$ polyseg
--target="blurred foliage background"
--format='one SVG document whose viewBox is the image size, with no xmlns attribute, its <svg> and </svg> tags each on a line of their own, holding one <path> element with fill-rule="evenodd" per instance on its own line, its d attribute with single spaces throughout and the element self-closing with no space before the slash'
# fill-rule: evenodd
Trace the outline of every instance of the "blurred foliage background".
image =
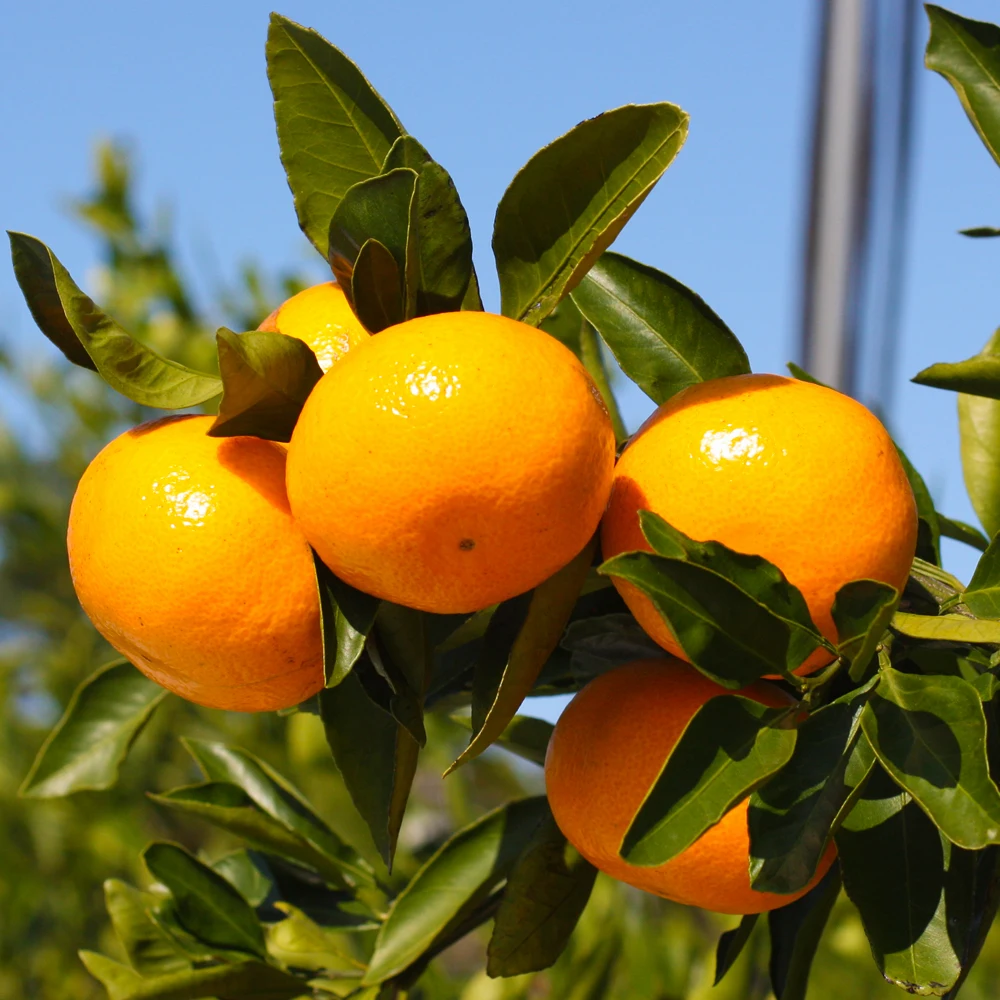
<svg viewBox="0 0 1000 1000">
<path fill-rule="evenodd" d="M 113 876 L 146 886 L 137 855 L 151 838 L 174 840 L 212 860 L 241 845 L 224 834 L 159 810 L 144 794 L 197 780 L 198 775 L 176 737 L 186 735 L 232 742 L 253 751 L 297 783 L 335 830 L 380 867 L 373 845 L 333 766 L 318 719 L 308 714 L 248 716 L 196 708 L 173 697 L 159 710 L 128 758 L 117 788 L 54 801 L 21 800 L 16 794 L 35 754 L 78 683 L 113 655 L 82 614 L 72 590 L 65 553 L 66 520 L 75 482 L 98 449 L 122 430 L 153 415 L 116 395 L 103 381 L 44 350 L 40 333 L 36 349 L 7 341 L 0 362 L 7 388 L 16 385 L 30 410 L 0 426 L 0 995 L 1 1000 L 88 1000 L 105 996 L 76 958 L 80 947 L 121 955 L 105 914 L 102 883 Z M 736 966 L 719 988 L 712 989 L 715 946 L 720 932 L 738 921 L 657 900 L 601 876 L 568 950 L 549 972 L 508 980 L 488 980 L 482 972 L 486 934 L 481 930 L 439 956 L 412 995 L 431 1000 L 596 1000 L 600 998 L 762 1000 L 769 995 L 763 920 Z M 70 208 L 96 239 L 101 266 L 89 281 L 90 291 L 122 325 L 166 355 L 207 371 L 213 365 L 215 323 L 251 330 L 276 304 L 306 285 L 302 274 L 264 275 L 252 265 L 244 265 L 238 287 L 219 290 L 213 303 L 195 304 L 175 263 L 168 222 L 146 223 L 134 203 L 129 157 L 122 148 L 105 143 L 96 150 L 94 189 Z M 439 776 L 463 743 L 463 730 L 442 718 L 432 728 L 402 833 L 395 877 L 404 878 L 452 831 L 503 801 L 542 790 L 541 771 L 494 748 L 444 781 Z M 842 895 L 817 956 L 810 996 L 866 1000 L 901 995 L 877 975 L 857 915 Z M 995 997 L 1000 986 L 1000 938 L 994 933 L 961 996 L 966 1000 Z M 44 441 L 27 446 L 21 420 L 44 427 Z"/>
</svg>

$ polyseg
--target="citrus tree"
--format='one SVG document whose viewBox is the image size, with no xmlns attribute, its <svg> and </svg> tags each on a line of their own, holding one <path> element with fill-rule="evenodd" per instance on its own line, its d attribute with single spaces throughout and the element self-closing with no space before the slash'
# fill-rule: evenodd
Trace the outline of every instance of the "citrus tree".
<svg viewBox="0 0 1000 1000">
<path fill-rule="evenodd" d="M 73 363 L 98 375 L 123 397 L 122 421 L 152 408 L 190 412 L 125 429 L 84 471 L 70 515 L 69 555 L 75 592 L 100 634 L 120 655 L 83 680 L 24 780 L 21 794 L 39 799 L 110 787 L 140 730 L 182 699 L 215 708 L 275 712 L 326 737 L 345 797 L 365 828 L 332 823 L 270 762 L 229 741 L 194 735 L 183 743 L 201 779 L 153 795 L 167 816 L 211 824 L 246 846 L 217 859 L 162 838 L 142 850 L 148 888 L 110 880 L 104 894 L 126 963 L 87 950 L 82 961 L 113 999 L 454 996 L 436 960 L 484 925 L 490 932 L 482 996 L 529 996 L 542 969 L 550 996 L 625 995 L 611 968 L 626 943 L 621 907 L 648 914 L 641 896 L 593 894 L 598 870 L 672 901 L 743 918 L 719 939 L 715 979 L 724 981 L 767 912 L 770 987 L 778 998 L 804 997 L 813 955 L 842 887 L 858 913 L 882 976 L 911 992 L 955 995 L 977 959 L 999 903 L 1000 792 L 993 778 L 1000 552 L 984 533 L 937 513 L 922 479 L 871 413 L 792 367 L 793 378 L 752 374 L 738 339 L 700 298 L 667 275 L 607 249 L 683 145 L 688 117 L 672 104 L 621 107 L 582 123 L 535 155 L 515 177 L 498 207 L 493 236 L 503 316 L 482 312 L 467 218 L 451 180 L 343 54 L 315 33 L 274 14 L 266 47 L 281 154 L 302 230 L 328 263 L 336 281 L 297 293 L 249 333 L 217 332 L 217 367 L 196 338 L 179 362 L 155 350 L 82 292 L 50 248 L 27 234 L 10 234 L 15 273 L 38 327 Z M 400 832 L 420 758 L 439 759 L 457 725 L 470 734 L 440 782 L 451 788 L 493 744 L 545 769 L 546 795 L 522 793 L 538 780 L 510 771 L 509 799 L 471 816 L 424 858 L 400 849 Z M 1000 381 L 993 342 L 976 358 L 923 371 L 918 382 L 958 391 L 969 496 L 989 533 L 997 529 L 996 412 Z M 932 7 L 928 65 L 948 78 L 993 155 L 1000 140 L 1000 30 Z M 627 445 L 610 384 L 609 356 L 660 408 Z M 984 551 L 967 587 L 940 567 L 942 534 Z M 527 695 L 583 690 L 556 726 L 517 713 Z M 184 322 L 179 284 L 161 288 Z"/>
</svg>

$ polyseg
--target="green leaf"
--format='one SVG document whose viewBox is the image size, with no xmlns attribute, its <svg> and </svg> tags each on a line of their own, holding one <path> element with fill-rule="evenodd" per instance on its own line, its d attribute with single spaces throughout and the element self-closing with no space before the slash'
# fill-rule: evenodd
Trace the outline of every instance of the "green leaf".
<svg viewBox="0 0 1000 1000">
<path fill-rule="evenodd" d="M 717 986 L 739 957 L 750 937 L 755 927 L 760 914 L 754 913 L 742 917 L 738 926 L 723 933 L 720 937 L 716 951 L 716 961 L 713 986 Z"/>
<path fill-rule="evenodd" d="M 908 791 L 950 841 L 966 849 L 979 849 L 991 843 L 1000 843 L 1000 791 L 990 777 L 986 751 L 986 719 L 977 689 L 958 676 L 905 674 L 890 667 L 882 667 L 879 682 L 862 714 L 862 727 L 881 763 L 897 782 Z"/>
<path fill-rule="evenodd" d="M 1000 535 L 988 547 L 981 558 L 963 595 L 962 601 L 970 611 L 978 617 L 1000 619 Z"/>
<path fill-rule="evenodd" d="M 637 659 L 649 659 L 662 658 L 665 654 L 664 650 L 642 630 L 632 615 L 627 613 L 614 613 L 575 620 L 569 624 L 560 643 L 561 648 L 572 654 L 571 664 L 576 671 L 588 678 Z"/>
<path fill-rule="evenodd" d="M 274 441 L 288 442 L 305 400 L 323 373 L 314 353 L 302 340 L 279 333 L 255 331 L 237 335 L 224 327 L 217 332 L 220 372 L 224 392 L 217 416 L 208 435 L 219 437 L 250 435 Z"/>
<path fill-rule="evenodd" d="M 272 14 L 266 48 L 268 76 L 274 98 L 274 112 L 282 161 L 294 199 L 300 227 L 324 258 L 328 257 L 329 223 L 349 188 L 360 180 L 377 175 L 395 140 L 404 132 L 400 122 L 352 61 L 314 31 L 305 28 L 277 14 Z"/>
<path fill-rule="evenodd" d="M 349 296 L 360 322 L 370 333 L 376 333 L 403 321 L 405 305 L 402 290 L 403 281 L 399 267 L 391 252 L 377 239 L 367 239 L 359 251 L 350 276 Z"/>
<path fill-rule="evenodd" d="M 959 230 L 959 233 L 968 237 L 979 238 L 986 238 L 1000 236 L 1000 229 L 992 227 L 987 227 L 975 227 Z"/>
<path fill-rule="evenodd" d="M 535 154 L 514 178 L 498 205 L 492 242 L 500 280 L 502 314 L 537 326 L 565 294 L 571 292 L 602 253 L 608 248 L 677 154 L 687 135 L 688 116 L 674 105 L 663 103 L 620 107 L 583 122 Z"/>
<path fill-rule="evenodd" d="M 456 833 L 422 866 L 395 900 L 378 934 L 373 955 L 363 981 L 367 985 L 382 982 L 397 975 L 417 961 L 469 906 L 484 898 L 507 877 L 515 862 L 530 841 L 538 826 L 549 814 L 546 798 L 539 797 L 516 801 L 493 811 Z"/>
<path fill-rule="evenodd" d="M 935 565 L 940 565 L 940 525 L 931 495 L 921 475 L 902 450 L 894 443 L 897 454 L 902 464 L 914 496 L 919 522 L 916 555 Z"/>
<path fill-rule="evenodd" d="M 889 981 L 912 993 L 943 995 L 956 980 L 961 968 L 950 942 L 946 906 L 947 873 L 942 838 L 926 814 L 881 772 L 870 781 L 859 803 L 836 835 L 836 839 L 846 892 L 859 911 L 878 968 Z"/>
<path fill-rule="evenodd" d="M 992 538 L 1000 529 L 1000 401 L 961 393 L 958 398 L 960 445 L 964 482 L 972 505 L 987 534 Z"/>
<path fill-rule="evenodd" d="M 939 512 L 937 516 L 941 535 L 960 542 L 984 552 L 988 548 L 989 540 L 977 527 L 956 519 L 946 517 Z"/>
<path fill-rule="evenodd" d="M 225 855 L 212 863 L 212 868 L 223 877 L 255 908 L 263 904 L 272 890 L 274 883 L 261 869 L 246 849 L 241 849 Z"/>
<path fill-rule="evenodd" d="M 316 923 L 299 909 L 286 903 L 278 902 L 275 907 L 287 914 L 286 918 L 267 928 L 267 947 L 269 955 L 287 967 L 330 974 L 345 973 L 358 978 L 365 966 L 345 952 L 344 939 L 337 929 L 326 928 Z"/>
<path fill-rule="evenodd" d="M 64 796 L 80 790 L 100 790 L 112 787 L 117 781 L 119 767 L 140 732 L 167 693 L 124 660 L 117 660 L 100 668 L 76 688 L 62 717 L 43 744 L 19 790 L 19 795 L 32 798 L 50 798 Z"/>
<path fill-rule="evenodd" d="M 252 908 L 230 883 L 179 846 L 158 841 L 145 849 L 143 859 L 151 874 L 169 890 L 173 898 L 175 912 L 183 927 L 212 949 L 246 952 L 261 958 L 265 957 L 263 931 Z"/>
<path fill-rule="evenodd" d="M 838 589 L 831 612 L 838 634 L 838 654 L 849 662 L 851 679 L 857 681 L 863 677 L 874 656 L 879 643 L 890 623 L 899 602 L 899 595 L 893 587 L 881 582 L 869 580 L 859 580 L 851 582 Z"/>
<path fill-rule="evenodd" d="M 545 969 L 553 964 L 565 948 L 590 896 L 597 872 L 567 841 L 552 818 L 546 818 L 511 870 L 501 904 L 496 915 L 487 953 L 487 975 L 507 977 Z"/>
<path fill-rule="evenodd" d="M 663 765 L 658 776 L 627 830 L 620 849 L 621 856 L 634 865 L 659 866 L 681 853 L 747 795 L 790 760 L 796 745 L 795 718 L 798 707 L 769 708 L 750 698 L 724 694 L 710 699 L 695 713 Z"/>
<path fill-rule="evenodd" d="M 1000 164 L 1000 28 L 993 24 L 971 20 L 929 3 L 926 8 L 930 23 L 931 34 L 927 45 L 925 61 L 927 68 L 940 73 L 951 84 L 976 131 L 995 160 Z"/>
<path fill-rule="evenodd" d="M 341 683 L 320 693 L 320 713 L 335 762 L 354 804 L 370 829 L 375 844 L 387 865 L 391 867 L 400 826 L 416 767 L 420 747 L 411 734 L 369 696 L 362 679 L 375 671 L 369 660 L 363 657 Z"/>
<path fill-rule="evenodd" d="M 1000 644 L 1000 621 L 973 618 L 960 614 L 945 614 L 936 616 L 911 614 L 897 611 L 891 621 L 891 627 L 898 632 L 914 638 L 962 643 Z"/>
<path fill-rule="evenodd" d="M 769 970 L 772 987 L 776 1000 L 805 1000 L 809 983 L 809 973 L 816 950 L 841 888 L 841 879 L 838 866 L 834 866 L 810 892 L 786 906 L 768 912 L 768 925 L 771 947 Z"/>
<path fill-rule="evenodd" d="M 918 384 L 993 399 L 1000 399 L 1000 357 L 993 354 L 979 354 L 961 362 L 951 363 L 937 363 L 923 370 L 913 377 L 912 381 Z"/>
<path fill-rule="evenodd" d="M 573 292 L 572 300 L 608 345 L 625 374 L 658 405 L 689 385 L 720 377 L 751 372 L 745 351 L 729 328 L 696 294 L 663 272 L 610 251 L 601 256 Z"/>
<path fill-rule="evenodd" d="M 495 743 L 526 760 L 544 766 L 546 751 L 554 728 L 552 724 L 544 720 L 516 714 L 506 728 L 497 739 Z M 450 716 L 454 721 L 468 729 L 472 729 L 472 719 L 458 714 Z"/>
<path fill-rule="evenodd" d="M 81 291 L 55 255 L 40 241 L 26 234 L 9 232 L 9 236 L 16 278 L 31 312 L 43 333 L 74 363 L 98 372 L 113 389 L 140 405 L 168 409 L 179 409 L 195 406 L 219 394 L 223 385 L 217 377 L 196 371 L 166 359 L 139 342 L 121 328 Z"/>
<path fill-rule="evenodd" d="M 246 751 L 219 743 L 208 742 L 191 738 L 182 738 L 182 743 L 198 764 L 207 780 L 211 782 L 229 782 L 244 790 L 252 801 L 266 814 L 296 834 L 327 858 L 355 885 L 373 885 L 375 881 L 371 869 L 352 848 L 345 844 L 311 808 L 302 795 L 288 782 L 263 762 Z"/>
<path fill-rule="evenodd" d="M 347 885 L 340 863 L 312 845 L 308 840 L 260 808 L 240 786 L 219 780 L 196 785 L 180 787 L 162 794 L 147 793 L 150 799 L 162 807 L 200 818 L 242 838 L 255 846 L 316 869 L 329 881 L 338 886 Z"/>
<path fill-rule="evenodd" d="M 373 626 L 380 603 L 378 599 L 357 590 L 339 579 L 314 553 L 314 559 L 320 602 L 326 687 L 335 687 L 347 676 L 363 652 L 366 639 Z"/>
<path fill-rule="evenodd" d="M 500 676 L 486 685 L 487 693 L 479 702 L 487 709 L 480 723 L 474 705 L 473 720 L 477 725 L 469 745 L 446 771 L 445 775 L 477 756 L 497 739 L 510 723 L 524 699 L 531 691 L 544 664 L 557 646 L 585 582 L 596 546 L 596 539 L 590 542 L 572 561 L 532 591 L 525 618 L 511 646 Z"/>
<path fill-rule="evenodd" d="M 420 142 L 412 136 L 405 134 L 399 136 L 393 143 L 383 163 L 379 172 L 385 174 L 394 169 L 405 167 L 419 172 L 422 166 L 432 160 L 430 155 Z"/>
<path fill-rule="evenodd" d="M 153 896 L 117 879 L 109 879 L 103 884 L 106 907 L 116 934 L 133 969 L 146 978 L 178 972 L 190 968 L 192 962 L 155 923 L 147 912 L 154 900 Z"/>
<path fill-rule="evenodd" d="M 786 365 L 790 373 L 795 379 L 817 385 L 826 385 L 794 362 L 787 362 Z"/>
<path fill-rule="evenodd" d="M 815 712 L 799 728 L 794 752 L 786 766 L 752 794 L 748 812 L 748 827 L 750 835 L 750 876 L 754 890 L 789 894 L 803 888 L 813 877 L 838 820 L 844 816 L 861 791 L 875 758 L 860 730 L 860 718 L 872 685 L 865 685 Z M 866 760 L 848 773 L 854 752 Z"/>
<path fill-rule="evenodd" d="M 204 997 L 219 1000 L 293 1000 L 309 993 L 305 981 L 266 964 L 254 961 L 215 966 L 146 979 L 141 978 L 125 966 L 94 952 L 82 951 L 80 957 L 89 973 L 101 982 L 109 992 L 109 1000 L 199 1000 Z"/>
</svg>

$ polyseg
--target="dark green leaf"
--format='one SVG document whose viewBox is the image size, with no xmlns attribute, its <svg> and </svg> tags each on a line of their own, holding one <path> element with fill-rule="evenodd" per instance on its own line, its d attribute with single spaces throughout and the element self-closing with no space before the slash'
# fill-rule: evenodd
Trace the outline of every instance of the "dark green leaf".
<svg viewBox="0 0 1000 1000">
<path fill-rule="evenodd" d="M 511 870 L 488 947 L 487 974 L 492 977 L 506 977 L 545 969 L 552 965 L 563 951 L 590 896 L 597 870 L 568 843 L 553 819 L 547 817 Z"/>
<path fill-rule="evenodd" d="M 219 1000 L 293 1000 L 309 992 L 305 981 L 266 964 L 255 961 L 209 967 L 147 979 L 141 978 L 125 966 L 94 952 L 82 951 L 80 957 L 88 971 L 106 987 L 110 1000 L 199 1000 L 204 997 Z"/>
<path fill-rule="evenodd" d="M 935 616 L 906 613 L 897 611 L 891 621 L 891 628 L 903 634 L 915 638 L 962 643 L 971 643 L 1000 644 L 1000 621 L 973 618 L 960 614 L 946 614 Z"/>
<path fill-rule="evenodd" d="M 404 134 L 399 136 L 393 143 L 382 165 L 380 173 L 387 173 L 392 170 L 404 167 L 418 172 L 425 163 L 431 162 L 432 158 L 422 144 L 412 136 Z"/>
<path fill-rule="evenodd" d="M 160 842 L 150 845 L 143 853 L 143 859 L 151 874 L 171 892 L 177 917 L 186 930 L 213 949 L 247 952 L 261 958 L 265 957 L 263 931 L 251 907 L 229 882 L 177 845 Z"/>
<path fill-rule="evenodd" d="M 794 751 L 789 763 L 752 795 L 747 816 L 751 847 L 750 874 L 754 890 L 776 893 L 792 893 L 806 886 L 814 874 L 837 823 L 860 793 L 875 758 L 860 730 L 860 717 L 868 696 L 869 685 L 846 695 L 809 716 L 799 729 Z M 854 754 L 865 757 L 868 765 L 856 764 L 853 775 L 848 771 Z"/>
<path fill-rule="evenodd" d="M 162 794 L 147 794 L 158 805 L 200 818 L 242 838 L 253 845 L 314 868 L 335 885 L 347 885 L 341 866 L 299 834 L 261 809 L 247 793 L 237 785 L 219 780 L 196 785 L 181 787 Z"/>
<path fill-rule="evenodd" d="M 674 158 L 687 135 L 688 115 L 672 104 L 626 105 L 585 121 L 535 154 L 514 178 L 498 205 L 492 242 L 500 280 L 502 313 L 537 326 L 565 294 L 572 291 L 604 250 L 608 248 Z"/>
<path fill-rule="evenodd" d="M 131 965 L 141 976 L 150 977 L 178 972 L 190 968 L 190 960 L 155 923 L 146 912 L 154 901 L 153 897 L 122 881 L 115 879 L 110 879 L 104 882 L 104 893 L 107 910 L 117 936 Z"/>
<path fill-rule="evenodd" d="M 986 753 L 986 719 L 977 689 L 958 676 L 907 674 L 883 666 L 878 684 L 862 714 L 862 726 L 880 762 L 898 783 L 908 791 L 950 841 L 966 849 L 979 849 L 991 843 L 1000 843 L 1000 792 L 990 777 Z"/>
<path fill-rule="evenodd" d="M 895 444 L 896 450 L 910 484 L 916 504 L 919 523 L 918 537 L 916 555 L 934 564 L 940 564 L 940 528 L 938 518 L 931 495 L 921 475 L 902 450 Z"/>
<path fill-rule="evenodd" d="M 9 233 L 16 277 L 30 309 L 42 332 L 73 362 L 98 372 L 111 387 L 136 403 L 147 406 L 168 409 L 180 409 L 197 405 L 219 394 L 223 386 L 217 377 L 193 370 L 164 358 L 134 339 L 105 314 L 82 292 L 56 257 L 43 243 L 26 234 Z"/>
<path fill-rule="evenodd" d="M 768 924 L 771 947 L 769 970 L 772 987 L 776 1000 L 806 1000 L 810 968 L 821 937 L 841 887 L 841 878 L 839 868 L 836 864 L 810 892 L 787 906 L 768 912 Z"/>
<path fill-rule="evenodd" d="M 988 547 L 981 558 L 963 595 L 962 601 L 974 615 L 985 618 L 1000 619 L 1000 535 Z"/>
<path fill-rule="evenodd" d="M 529 842 L 539 824 L 549 813 L 545 797 L 516 801 L 493 811 L 456 833 L 422 866 L 395 900 L 379 932 L 364 983 L 371 984 L 382 982 L 398 974 L 418 960 L 470 903 L 483 898 L 508 875 L 515 862 Z"/>
<path fill-rule="evenodd" d="M 547 721 L 523 715 L 516 715 L 494 743 L 525 759 L 540 765 L 544 765 L 547 748 L 554 726 Z M 471 719 L 467 716 L 453 715 L 452 719 L 466 728 L 472 729 Z"/>
<path fill-rule="evenodd" d="M 403 281 L 399 267 L 391 252 L 376 239 L 368 239 L 363 244 L 354 263 L 350 278 L 350 297 L 359 319 L 369 332 L 376 333 L 403 321 L 405 305 L 402 291 Z"/>
<path fill-rule="evenodd" d="M 227 782 L 241 787 L 262 811 L 295 833 L 336 864 L 337 868 L 355 884 L 372 885 L 374 880 L 370 867 L 330 829 L 295 788 L 267 765 L 246 751 L 219 743 L 183 738 L 183 743 L 210 782 Z"/>
<path fill-rule="evenodd" d="M 861 679 L 875 654 L 878 644 L 889 625 L 899 601 L 899 595 L 893 587 L 881 582 L 869 580 L 851 581 L 838 590 L 831 612 L 838 634 L 838 653 L 850 663 L 850 677 L 856 681 Z"/>
<path fill-rule="evenodd" d="M 760 914 L 754 913 L 742 917 L 738 926 L 723 933 L 720 937 L 716 951 L 716 962 L 713 986 L 717 986 L 739 957 L 755 927 Z"/>
<path fill-rule="evenodd" d="M 212 868 L 238 890 L 250 905 L 256 908 L 262 905 L 272 891 L 273 883 L 260 869 L 247 850 L 241 849 L 224 856 L 213 863 Z"/>
<path fill-rule="evenodd" d="M 795 719 L 797 708 L 769 708 L 752 699 L 736 695 L 720 695 L 709 700 L 693 716 L 668 758 L 629 827 L 619 853 L 632 864 L 647 866 L 661 865 L 682 852 L 735 805 L 791 759 L 796 744 Z"/>
<path fill-rule="evenodd" d="M 328 255 L 329 223 L 349 188 L 359 181 L 378 174 L 394 142 L 404 131 L 397 118 L 351 60 L 315 32 L 276 14 L 272 14 L 266 47 L 268 75 L 274 100 L 274 112 L 282 161 L 295 202 L 300 227 L 325 259 Z"/>
<path fill-rule="evenodd" d="M 320 710 L 326 734 L 335 762 L 356 807 L 370 829 L 375 844 L 387 865 L 391 866 L 399 830 L 416 767 L 420 747 L 408 731 L 366 693 L 361 674 L 375 671 L 366 657 L 361 659 L 347 677 L 335 687 L 326 689 L 320 694 Z"/>
<path fill-rule="evenodd" d="M 532 591 L 526 616 L 512 644 L 501 675 L 482 703 L 487 709 L 468 746 L 449 768 L 446 774 L 477 756 L 498 738 L 514 717 L 523 700 L 531 691 L 545 662 L 557 646 L 588 574 L 596 544 L 594 539 L 572 561 Z M 474 707 L 473 721 L 479 723 Z"/>
<path fill-rule="evenodd" d="M 336 577 L 314 553 L 314 559 L 319 593 L 324 651 L 326 687 L 334 687 L 346 677 L 363 652 L 366 639 L 373 625 L 380 604 L 379 600 L 353 588 Z"/>
<path fill-rule="evenodd" d="M 560 643 L 561 647 L 572 654 L 572 664 L 582 675 L 595 676 L 617 666 L 639 659 L 661 658 L 665 655 L 663 649 L 643 631 L 631 614 L 622 612 L 579 619 L 569 624 Z"/>
<path fill-rule="evenodd" d="M 930 22 L 931 32 L 926 51 L 926 67 L 943 75 L 952 86 L 976 131 L 996 161 L 1000 165 L 1000 28 L 993 24 L 971 20 L 929 3 L 926 8 Z"/>
<path fill-rule="evenodd" d="M 989 544 L 989 539 L 976 527 L 960 520 L 946 517 L 939 512 L 937 515 L 941 536 L 958 541 L 984 552 Z"/>
<path fill-rule="evenodd" d="M 122 659 L 98 669 L 75 690 L 63 715 L 42 746 L 19 791 L 20 796 L 36 798 L 60 797 L 78 791 L 110 788 L 117 782 L 119 766 L 138 735 L 167 692 Z"/>
<path fill-rule="evenodd" d="M 571 295 L 575 304 L 607 343 L 625 374 L 659 405 L 685 387 L 713 378 L 750 373 L 746 352 L 724 322 L 693 292 L 661 271 L 611 252 L 602 254 Z"/>
<path fill-rule="evenodd" d="M 238 336 L 222 327 L 217 333 L 220 373 L 224 392 L 217 416 L 208 435 L 219 437 L 251 435 L 269 440 L 289 442 L 304 401 L 323 374 L 313 351 L 300 339 L 273 332 L 252 331 Z"/>
<path fill-rule="evenodd" d="M 787 362 L 787 367 L 790 373 L 795 379 L 817 385 L 825 385 L 799 365 L 793 362 Z"/>
<path fill-rule="evenodd" d="M 1000 229 L 992 227 L 973 227 L 967 229 L 959 230 L 959 233 L 968 237 L 979 238 L 986 238 L 1000 236 Z"/>
</svg>

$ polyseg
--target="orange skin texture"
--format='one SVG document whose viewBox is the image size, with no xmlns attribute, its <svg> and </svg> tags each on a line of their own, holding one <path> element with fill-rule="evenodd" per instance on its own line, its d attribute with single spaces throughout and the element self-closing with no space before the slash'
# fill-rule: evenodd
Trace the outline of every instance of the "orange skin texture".
<svg viewBox="0 0 1000 1000">
<path fill-rule="evenodd" d="M 574 558 L 592 537 L 607 503 L 613 471 L 615 444 L 610 418 L 595 386 L 579 360 L 554 337 L 502 316 L 469 311 L 423 317 L 392 327 L 358 345 L 321 379 L 307 399 L 289 445 L 287 493 L 294 516 L 323 561 L 347 583 L 378 597 L 423 610 L 442 613 L 471 612 L 532 589 Z"/>
<path fill-rule="evenodd" d="M 262 331 L 281 333 L 304 341 L 314 352 L 323 371 L 327 371 L 354 346 L 368 339 L 370 335 L 354 314 L 339 284 L 331 281 L 307 288 L 289 299 L 267 317 L 257 328 Z"/>
<path fill-rule="evenodd" d="M 559 718 L 549 744 L 545 765 L 546 790 L 553 815 L 561 831 L 579 852 L 598 869 L 627 884 L 680 903 L 721 913 L 750 914 L 785 906 L 807 892 L 823 877 L 837 855 L 832 839 L 810 884 L 795 894 L 771 894 L 751 889 L 749 875 L 748 799 L 737 804 L 690 846 L 662 866 L 650 867 L 631 865 L 617 853 L 630 823 L 691 717 L 705 702 L 718 695 L 732 694 L 680 660 L 672 659 L 636 661 L 597 677 L 578 693 Z M 761 682 L 737 693 L 775 708 L 793 703 L 781 690 Z"/>
<path fill-rule="evenodd" d="M 617 464 L 610 503 L 602 524 L 602 548 L 605 559 L 626 551 L 651 550 L 639 525 L 638 510 L 651 510 L 696 541 L 716 540 L 739 552 L 760 555 L 775 564 L 802 593 L 816 626 L 831 643 L 838 639 L 831 612 L 837 589 L 856 579 L 875 579 L 902 590 L 908 576 L 917 540 L 917 511 L 911 488 L 890 437 L 878 419 L 860 403 L 827 387 L 774 375 L 745 375 L 716 379 L 685 389 L 660 406 L 633 437 Z M 688 658 L 649 599 L 626 581 L 612 580 L 643 629 L 667 651 L 683 659 Z M 832 654 L 820 648 L 797 671 L 805 674 L 833 660 Z"/>
<path fill-rule="evenodd" d="M 285 447 L 253 437 L 212 438 L 206 435 L 214 417 L 183 416 L 159 419 L 124 432 L 101 451 L 81 477 L 70 511 L 68 545 L 72 578 L 81 605 L 103 637 L 147 676 L 183 698 L 209 707 L 242 711 L 276 710 L 300 703 L 323 687 L 322 649 L 314 566 L 309 546 L 291 518 L 284 487 Z"/>
</svg>

